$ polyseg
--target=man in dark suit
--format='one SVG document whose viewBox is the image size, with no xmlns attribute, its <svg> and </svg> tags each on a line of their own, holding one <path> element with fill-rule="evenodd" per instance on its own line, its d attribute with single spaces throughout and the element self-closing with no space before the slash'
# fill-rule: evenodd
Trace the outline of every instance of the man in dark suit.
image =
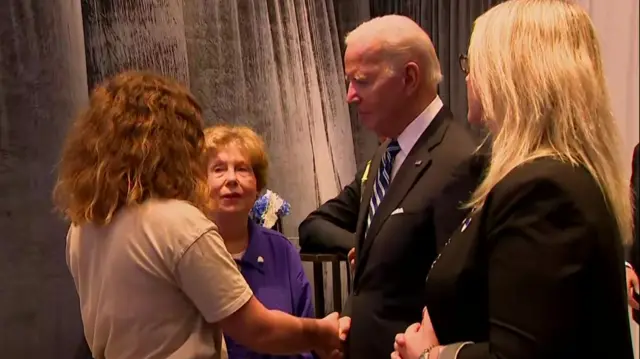
<svg viewBox="0 0 640 359">
<path fill-rule="evenodd" d="M 347 100 L 358 107 L 359 119 L 379 136 L 386 138 L 364 170 L 358 172 L 355 179 L 335 198 L 327 202 L 308 216 L 299 228 L 300 242 L 305 251 L 321 250 L 346 253 L 355 245 L 355 267 L 353 292 L 348 299 L 343 314 L 352 317 L 352 324 L 345 350 L 346 356 L 351 359 L 387 359 L 392 351 L 395 334 L 403 331 L 410 324 L 420 320 L 424 301 L 423 289 L 429 265 L 468 212 L 462 206 L 478 183 L 483 167 L 474 154 L 477 143 L 465 124 L 454 120 L 452 114 L 437 95 L 437 86 L 441 78 L 440 67 L 434 48 L 427 34 L 412 20 L 395 14 L 371 20 L 360 26 L 346 38 L 345 70 L 349 84 Z"/>
</svg>

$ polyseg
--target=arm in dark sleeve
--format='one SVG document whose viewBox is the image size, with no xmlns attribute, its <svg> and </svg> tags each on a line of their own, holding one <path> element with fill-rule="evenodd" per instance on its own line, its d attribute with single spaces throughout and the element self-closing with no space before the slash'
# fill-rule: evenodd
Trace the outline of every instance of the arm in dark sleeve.
<svg viewBox="0 0 640 359">
<path fill-rule="evenodd" d="M 584 300 L 580 274 L 591 253 L 594 229 L 566 191 L 547 179 L 521 186 L 507 195 L 493 197 L 492 211 L 486 215 L 495 220 L 488 224 L 487 244 L 488 260 L 488 282 L 489 338 L 487 342 L 469 344 L 461 347 L 456 359 L 525 359 L 566 357 L 558 353 L 558 343 L 579 340 L 570 336 L 582 316 L 594 314 L 581 312 L 580 305 Z M 620 252 L 611 245 L 610 258 L 612 268 L 621 261 Z M 627 348 L 611 348 L 612 357 L 618 357 Z M 616 284 L 623 286 L 622 279 L 612 275 L 612 288 L 616 288 Z M 620 346 L 619 341 L 610 346 Z M 454 358 L 447 355 L 440 359 Z M 629 319 L 621 318 L 622 323 Z"/>
<path fill-rule="evenodd" d="M 361 180 L 362 172 L 359 172 L 354 181 L 348 185 L 334 198 L 321 205 L 318 209 L 312 212 L 299 226 L 299 239 L 302 253 L 338 253 L 346 255 L 355 245 L 355 235 L 361 196 Z"/>
</svg>

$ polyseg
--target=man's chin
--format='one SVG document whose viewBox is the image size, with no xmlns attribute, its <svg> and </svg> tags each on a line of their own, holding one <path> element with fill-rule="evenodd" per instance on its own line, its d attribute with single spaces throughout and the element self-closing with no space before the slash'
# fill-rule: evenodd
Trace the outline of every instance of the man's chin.
<svg viewBox="0 0 640 359">
<path fill-rule="evenodd" d="M 376 122 L 374 118 L 373 118 L 369 115 L 359 115 L 359 119 L 362 125 L 369 130 L 376 132 Z"/>
</svg>

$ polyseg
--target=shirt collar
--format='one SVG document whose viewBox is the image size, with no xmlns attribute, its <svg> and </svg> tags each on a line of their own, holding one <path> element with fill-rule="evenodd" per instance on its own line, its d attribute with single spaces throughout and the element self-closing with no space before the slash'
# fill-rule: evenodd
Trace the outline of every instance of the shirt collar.
<svg viewBox="0 0 640 359">
<path fill-rule="evenodd" d="M 437 96 L 403 131 L 397 138 L 401 151 L 407 154 L 409 153 L 422 134 L 433 120 L 438 113 L 443 108 L 443 103 L 440 97 Z"/>
<path fill-rule="evenodd" d="M 241 265 L 248 265 L 256 269 L 261 272 L 264 272 L 265 249 L 263 245 L 265 241 L 261 240 L 262 234 L 262 228 L 252 220 L 248 220 L 249 237 L 248 246 L 241 260 L 236 260 Z"/>
</svg>

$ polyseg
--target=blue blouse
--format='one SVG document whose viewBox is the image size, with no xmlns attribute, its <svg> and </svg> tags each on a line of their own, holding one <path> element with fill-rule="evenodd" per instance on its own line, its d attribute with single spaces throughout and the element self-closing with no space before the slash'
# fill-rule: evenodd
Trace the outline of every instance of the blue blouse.
<svg viewBox="0 0 640 359">
<path fill-rule="evenodd" d="M 268 309 L 274 309 L 300 317 L 314 318 L 314 310 L 312 302 L 312 290 L 309 282 L 303 270 L 298 250 L 288 239 L 278 232 L 265 228 L 249 220 L 249 241 L 247 249 L 241 259 L 236 261 L 245 279 L 254 293 L 255 297 Z M 255 353 L 235 342 L 229 337 L 225 335 L 229 359 L 310 359 L 314 357 L 309 353 L 290 356 L 279 356 L 260 354 Z"/>
</svg>

